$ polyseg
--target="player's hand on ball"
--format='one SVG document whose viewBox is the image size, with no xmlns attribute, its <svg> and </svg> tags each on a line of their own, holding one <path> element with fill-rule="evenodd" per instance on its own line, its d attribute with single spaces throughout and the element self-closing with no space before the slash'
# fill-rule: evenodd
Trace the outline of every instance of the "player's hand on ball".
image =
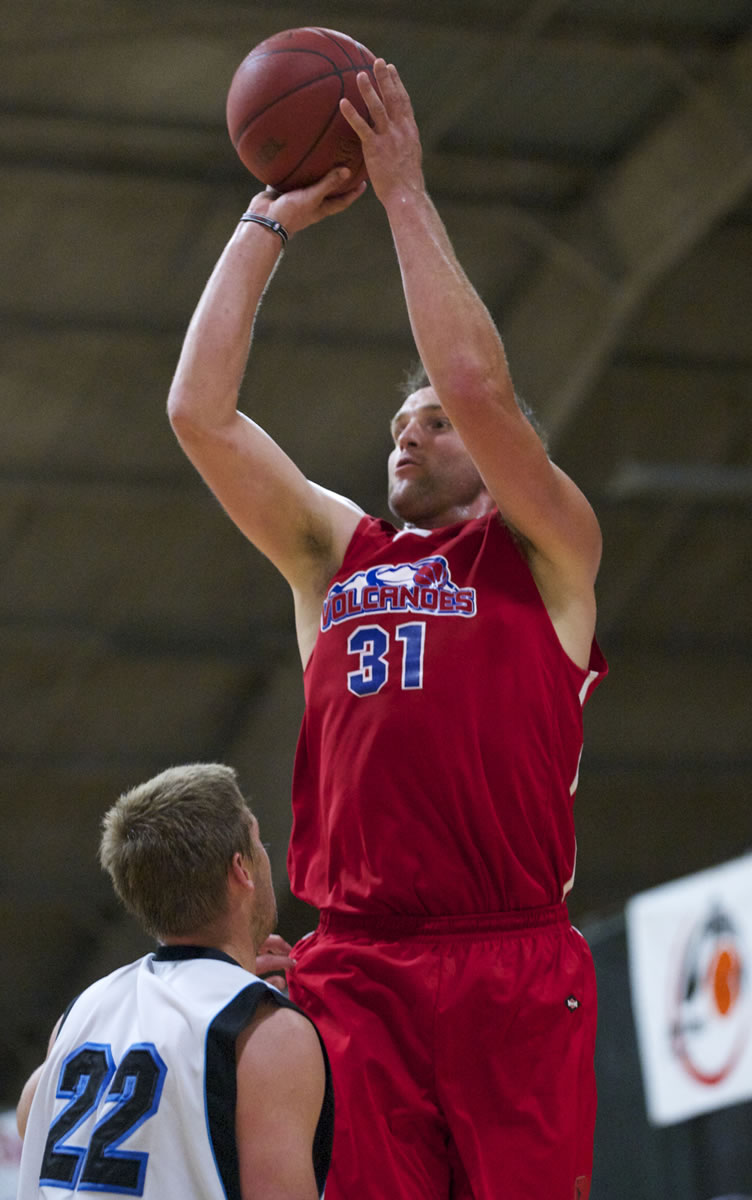
<svg viewBox="0 0 752 1200">
<path fill-rule="evenodd" d="M 357 79 L 359 90 L 368 108 L 372 124 L 368 124 L 347 99 L 340 100 L 340 111 L 360 138 L 365 163 L 372 186 L 380 200 L 385 204 L 392 193 L 406 187 L 420 191 L 424 187 L 422 171 L 422 151 L 419 134 L 410 99 L 395 66 L 376 58 L 373 70 L 377 89 L 366 72 L 359 73 Z"/>
<path fill-rule="evenodd" d="M 365 191 L 367 184 L 363 181 L 352 189 L 332 195 L 335 190 L 343 187 L 352 173 L 347 167 L 335 167 L 319 181 L 307 187 L 280 193 L 269 187 L 255 196 L 249 207 L 249 211 L 272 218 L 281 222 L 291 236 L 309 226 L 349 208 Z"/>
</svg>

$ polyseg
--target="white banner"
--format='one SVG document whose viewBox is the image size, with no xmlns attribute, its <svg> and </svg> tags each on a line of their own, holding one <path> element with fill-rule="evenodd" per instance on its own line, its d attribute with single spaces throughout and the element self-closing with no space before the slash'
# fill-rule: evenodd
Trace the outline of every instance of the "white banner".
<svg viewBox="0 0 752 1200">
<path fill-rule="evenodd" d="M 731 1104 L 752 1099 L 752 854 L 634 896 L 625 907 L 632 1001 L 649 1119 L 656 1125 L 667 1125 Z"/>
</svg>

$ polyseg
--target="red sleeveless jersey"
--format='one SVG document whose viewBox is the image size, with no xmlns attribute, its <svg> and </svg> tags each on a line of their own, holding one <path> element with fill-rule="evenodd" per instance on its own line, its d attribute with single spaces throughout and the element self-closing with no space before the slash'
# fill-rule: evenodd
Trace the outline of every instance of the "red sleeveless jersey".
<svg viewBox="0 0 752 1200">
<path fill-rule="evenodd" d="M 319 633 L 304 676 L 306 707 L 296 755 L 293 785 L 293 827 L 288 864 L 293 893 L 313 906 L 359 912 L 455 915 L 535 908 L 559 903 L 573 883 L 576 849 L 572 809 L 582 746 L 582 709 L 588 695 L 608 671 L 595 641 L 588 670 L 581 669 L 564 652 L 523 555 L 497 514 L 431 531 L 397 530 L 386 522 L 363 517 L 324 599 Z"/>
</svg>

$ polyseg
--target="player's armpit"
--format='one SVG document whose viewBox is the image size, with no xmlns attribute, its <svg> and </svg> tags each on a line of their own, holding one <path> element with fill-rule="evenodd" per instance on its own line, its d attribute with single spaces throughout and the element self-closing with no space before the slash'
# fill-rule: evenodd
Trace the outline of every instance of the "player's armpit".
<svg viewBox="0 0 752 1200">
<path fill-rule="evenodd" d="M 319 1200 L 313 1165 L 313 1143 L 325 1093 L 325 1068 L 322 1050 L 314 1027 L 303 1015 L 291 1009 L 266 1006 L 237 1042 L 237 1080 L 236 1131 L 242 1200 Z"/>
</svg>

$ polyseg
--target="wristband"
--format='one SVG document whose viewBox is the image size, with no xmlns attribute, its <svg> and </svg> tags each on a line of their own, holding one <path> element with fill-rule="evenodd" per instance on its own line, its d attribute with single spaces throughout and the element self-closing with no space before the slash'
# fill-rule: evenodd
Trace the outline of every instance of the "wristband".
<svg viewBox="0 0 752 1200">
<path fill-rule="evenodd" d="M 259 224 L 269 229 L 279 235 L 284 247 L 288 241 L 289 233 L 280 222 L 264 216 L 250 212 L 246 212 L 241 216 L 240 220 Z"/>
</svg>

